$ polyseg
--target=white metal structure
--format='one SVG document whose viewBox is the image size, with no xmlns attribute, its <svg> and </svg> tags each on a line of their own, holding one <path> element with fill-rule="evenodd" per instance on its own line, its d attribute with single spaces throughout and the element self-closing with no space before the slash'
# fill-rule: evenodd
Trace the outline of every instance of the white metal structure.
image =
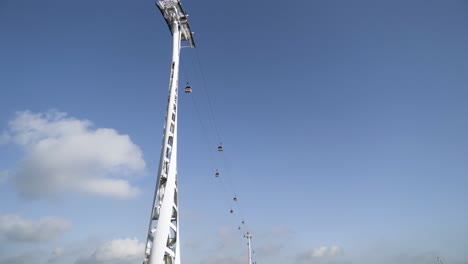
<svg viewBox="0 0 468 264">
<path fill-rule="evenodd" d="M 173 37 L 173 51 L 169 87 L 169 95 L 163 135 L 163 139 L 156 186 L 149 226 L 144 259 L 143 264 L 180 264 L 179 229 L 179 218 L 177 201 L 178 196 L 177 183 L 177 114 L 179 67 L 179 60 L 181 44 L 183 42 L 189 43 L 189 47 L 195 47 L 191 31 L 187 19 L 187 15 L 182 8 L 179 0 L 163 0 L 155 3 L 164 17 L 168 25 Z"/>
<path fill-rule="evenodd" d="M 252 236 L 248 231 L 245 236 L 244 234 L 245 239 L 246 238 L 247 238 L 248 252 L 248 254 L 249 264 L 252 264 L 252 255 L 251 242 Z"/>
</svg>

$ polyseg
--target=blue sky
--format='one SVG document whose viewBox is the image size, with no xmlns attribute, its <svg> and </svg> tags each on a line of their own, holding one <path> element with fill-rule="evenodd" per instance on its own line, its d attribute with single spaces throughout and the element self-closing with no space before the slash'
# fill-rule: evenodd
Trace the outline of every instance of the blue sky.
<svg viewBox="0 0 468 264">
<path fill-rule="evenodd" d="M 254 237 L 257 263 L 319 263 L 340 264 L 434 263 L 437 255 L 447 263 L 466 264 L 468 239 L 468 49 L 468 3 L 464 1 L 242 1 L 185 0 L 183 4 L 195 35 L 197 50 L 183 49 L 180 85 L 190 82 L 194 90 L 192 95 L 181 94 L 179 105 L 179 182 L 182 259 L 184 263 L 202 264 L 219 263 L 234 264 L 247 262 L 245 241 L 236 229 L 241 219 L 245 219 Z M 171 52 L 171 36 L 164 21 L 152 1 L 53 1 L 0 1 L 0 174 L 0 263 L 71 263 L 80 264 L 131 263 L 142 260 L 141 247 L 146 234 L 155 181 L 165 109 Z M 234 215 L 229 214 L 233 192 L 240 198 Z M 212 174 L 219 168 L 225 177 L 222 184 Z M 227 150 L 220 154 L 214 150 L 220 139 Z M 127 255 L 118 254 L 121 246 L 127 249 Z"/>
</svg>

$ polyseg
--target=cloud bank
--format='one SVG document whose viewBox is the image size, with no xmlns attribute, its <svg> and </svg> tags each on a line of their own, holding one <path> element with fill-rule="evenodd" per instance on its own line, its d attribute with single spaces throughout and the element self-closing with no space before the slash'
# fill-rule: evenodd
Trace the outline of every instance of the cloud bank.
<svg viewBox="0 0 468 264">
<path fill-rule="evenodd" d="M 142 261 L 144 254 L 144 244 L 139 242 L 136 238 L 132 239 L 118 239 L 110 241 L 104 244 L 98 248 L 91 255 L 77 260 L 75 264 L 128 264 L 140 262 Z"/>
<path fill-rule="evenodd" d="M 38 264 L 43 263 L 43 252 L 39 251 L 34 251 L 30 252 L 24 253 L 23 254 L 6 258 L 0 259 L 0 264 L 21 264 L 36 263 Z"/>
<path fill-rule="evenodd" d="M 129 181 L 121 177 L 143 172 L 145 165 L 140 148 L 131 141 L 128 135 L 121 135 L 116 130 L 107 128 L 93 128 L 90 121 L 73 118 L 62 112 L 52 111 L 45 113 L 34 113 L 25 111 L 16 113 L 15 118 L 10 122 L 5 138 L 23 148 L 26 154 L 16 170 L 13 181 L 21 197 L 36 199 L 52 197 L 62 193 L 70 192 L 87 193 L 102 196 L 125 199 L 133 197 L 139 193 L 139 189 L 130 185 Z"/>
<path fill-rule="evenodd" d="M 5 237 L 8 241 L 23 242 L 48 242 L 56 240 L 68 230 L 70 229 L 71 225 L 68 221 L 60 218 L 48 217 L 40 219 L 36 222 L 24 219 L 20 215 L 0 215 L 0 236 Z"/>
<path fill-rule="evenodd" d="M 247 256 L 227 256 L 213 255 L 215 256 L 210 256 L 200 262 L 202 264 L 241 264 L 248 263 L 248 259 Z"/>
<path fill-rule="evenodd" d="M 320 246 L 322 247 L 314 248 L 310 249 L 300 254 L 297 259 L 297 263 L 321 263 L 342 255 L 343 251 L 341 247 L 337 246 Z"/>
</svg>

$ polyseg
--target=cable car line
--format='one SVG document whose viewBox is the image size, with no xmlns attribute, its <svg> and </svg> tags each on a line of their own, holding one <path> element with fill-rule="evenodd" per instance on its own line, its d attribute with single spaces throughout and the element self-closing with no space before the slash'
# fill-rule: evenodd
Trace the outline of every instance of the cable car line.
<svg viewBox="0 0 468 264">
<path fill-rule="evenodd" d="M 193 105 L 195 109 L 195 111 L 201 127 L 202 129 L 203 139 L 204 137 L 205 142 L 208 146 L 208 152 L 213 163 L 216 163 L 216 158 L 214 154 L 210 149 L 209 147 L 211 144 L 210 139 L 208 136 L 207 130 L 205 126 L 205 125 L 200 117 L 200 112 L 197 105 L 194 94 L 191 94 Z"/>
<path fill-rule="evenodd" d="M 217 164 L 216 159 L 214 153 L 210 150 L 212 145 L 208 136 L 209 134 L 207 131 L 206 127 L 201 117 L 200 111 L 197 102 L 196 97 L 193 93 L 191 96 L 192 98 L 193 108 L 194 106 L 196 115 L 201 127 L 204 140 L 207 147 L 208 151 L 211 161 L 212 164 Z M 224 181 L 221 183 L 224 193 L 228 193 Z M 231 206 L 229 198 L 225 197 L 225 199 L 226 205 Z M 221 174 L 218 169 L 217 171 L 216 169 L 215 176 L 216 178 L 220 176 L 221 176 Z M 185 73 L 187 69 L 183 68 L 183 73 Z M 184 74 L 188 82 L 187 78 L 188 74 Z"/>
<path fill-rule="evenodd" d="M 214 113 L 212 105 L 211 99 L 207 91 L 207 83 L 203 69 L 200 58 L 199 59 L 199 54 L 197 49 L 195 49 L 195 52 L 199 68 L 200 73 L 202 78 L 202 89 L 205 94 L 207 98 L 208 104 L 208 106 L 213 124 L 218 140 L 218 142 L 221 142 L 222 141 L 219 133 L 219 130 L 216 124 L 217 124 Z"/>
<path fill-rule="evenodd" d="M 206 128 L 201 118 L 200 112 L 196 101 L 195 96 L 191 95 L 197 118 L 202 128 L 202 132 L 204 136 L 206 146 L 207 146 L 208 150 L 212 163 L 212 164 L 216 164 L 216 158 L 214 158 L 213 151 L 210 150 L 213 149 L 209 146 L 213 145 L 210 142 Z M 223 190 L 224 193 L 227 193 L 226 185 L 219 169 L 216 169 L 215 174 L 214 173 L 215 178 L 219 178 L 221 179 L 216 179 L 221 181 L 221 186 Z M 231 206 L 230 201 L 227 197 L 224 197 L 225 201 L 228 206 Z"/>
<path fill-rule="evenodd" d="M 210 159 L 214 167 L 219 167 L 215 171 L 213 178 L 217 181 L 220 181 L 223 193 L 228 194 L 224 197 L 229 209 L 229 215 L 233 215 L 237 219 L 235 228 L 243 235 L 251 233 L 251 230 L 244 219 L 246 219 L 241 208 L 241 203 L 232 180 L 230 165 L 226 151 L 222 143 L 213 108 L 210 96 L 208 92 L 207 83 L 202 67 L 201 61 L 197 50 L 195 48 L 198 70 L 201 76 L 202 84 L 199 88 L 195 87 L 195 93 L 191 84 L 188 72 L 185 68 L 184 64 L 182 62 L 182 68 L 187 81 L 184 92 L 192 97 L 192 101 L 194 106 L 197 118 L 198 119 L 202 130 L 205 143 L 208 148 Z M 199 97 L 194 94 L 203 89 L 203 93 L 206 97 L 208 109 L 208 115 L 209 122 L 213 129 L 207 129 L 201 117 L 202 116 L 197 102 Z M 214 135 L 208 131 L 214 131 L 216 140 L 220 144 L 212 144 L 212 141 L 209 135 Z M 192 58 L 190 56 L 189 58 L 193 67 L 195 65 Z"/>
</svg>

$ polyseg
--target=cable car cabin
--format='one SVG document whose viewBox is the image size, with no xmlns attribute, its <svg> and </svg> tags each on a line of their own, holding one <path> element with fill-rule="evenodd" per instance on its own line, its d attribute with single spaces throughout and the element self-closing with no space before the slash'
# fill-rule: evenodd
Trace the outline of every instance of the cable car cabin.
<svg viewBox="0 0 468 264">
<path fill-rule="evenodd" d="M 216 171 L 215 176 L 215 177 L 219 177 L 220 175 L 219 171 Z"/>
<path fill-rule="evenodd" d="M 234 212 L 232 208 L 230 211 L 231 214 Z"/>
<path fill-rule="evenodd" d="M 223 151 L 223 146 L 221 145 L 220 144 L 217 148 L 217 149 L 219 152 Z"/>
<path fill-rule="evenodd" d="M 234 197 L 233 200 L 235 202 L 237 202 L 237 197 Z"/>
<path fill-rule="evenodd" d="M 192 89 L 190 85 L 187 85 L 185 88 L 185 93 L 192 93 Z"/>
</svg>

